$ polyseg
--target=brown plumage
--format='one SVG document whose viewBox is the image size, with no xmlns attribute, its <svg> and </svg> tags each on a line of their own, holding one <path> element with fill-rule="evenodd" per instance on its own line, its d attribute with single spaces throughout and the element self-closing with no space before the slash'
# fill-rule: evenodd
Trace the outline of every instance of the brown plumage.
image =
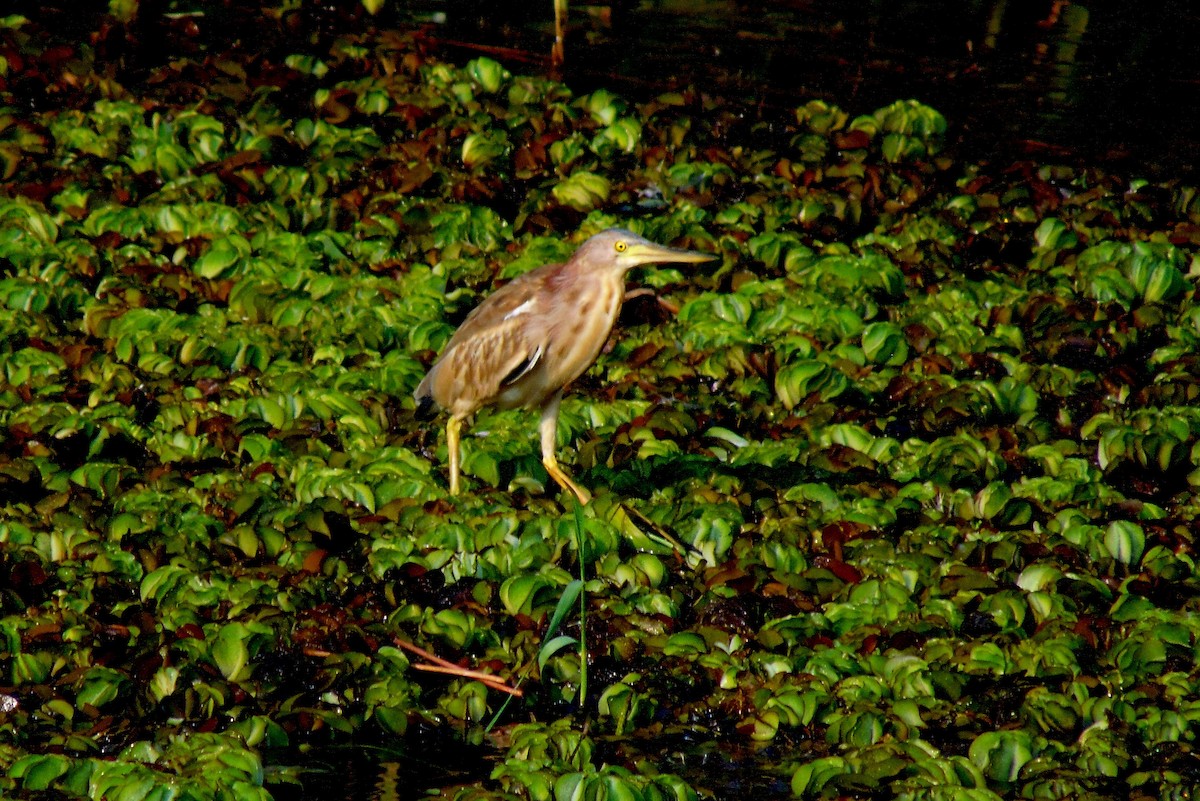
<svg viewBox="0 0 1200 801">
<path fill-rule="evenodd" d="M 557 420 L 563 387 L 591 367 L 615 324 L 625 293 L 625 275 L 631 268 L 648 263 L 696 263 L 714 259 L 712 255 L 661 246 L 623 229 L 609 229 L 588 239 L 566 263 L 546 265 L 520 276 L 491 294 L 467 316 L 415 392 L 419 411 L 431 408 L 434 403 L 451 414 L 447 426 L 451 494 L 458 493 L 460 466 L 459 440 L 463 422 L 486 405 L 500 408 L 533 407 L 541 409 L 540 434 L 543 465 L 554 480 L 587 504 L 590 494 L 575 484 L 560 468 L 554 455 Z"/>
</svg>

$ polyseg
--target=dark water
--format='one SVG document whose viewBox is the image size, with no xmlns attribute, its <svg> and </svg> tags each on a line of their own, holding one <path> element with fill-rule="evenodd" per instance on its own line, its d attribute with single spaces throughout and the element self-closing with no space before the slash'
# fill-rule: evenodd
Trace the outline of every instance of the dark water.
<svg viewBox="0 0 1200 801">
<path fill-rule="evenodd" d="M 1196 178 L 1200 157 L 1200 2 L 1169 0 L 1154 3 L 1047 0 L 890 1 L 796 0 L 781 3 L 667 0 L 621 1 L 606 5 L 572 5 L 562 78 L 579 91 L 603 85 L 634 99 L 693 84 L 725 96 L 788 109 L 814 97 L 834 102 L 856 115 L 901 98 L 917 98 L 946 114 L 962 157 L 979 160 L 1025 156 L 1095 164 L 1139 176 Z M 408 12 L 437 15 L 433 33 L 457 58 L 497 46 L 497 56 L 515 70 L 545 70 L 553 31 L 551 0 L 521 3 L 456 0 L 431 3 L 407 8 Z"/>
</svg>

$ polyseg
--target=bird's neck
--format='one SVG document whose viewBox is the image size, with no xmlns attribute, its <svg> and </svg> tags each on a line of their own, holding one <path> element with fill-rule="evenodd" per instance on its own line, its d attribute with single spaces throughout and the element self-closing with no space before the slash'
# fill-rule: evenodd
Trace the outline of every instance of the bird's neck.
<svg viewBox="0 0 1200 801">
<path fill-rule="evenodd" d="M 624 271 L 581 271 L 572 274 L 566 271 L 559 276 L 562 281 L 559 297 L 563 308 L 572 310 L 555 322 L 553 338 L 564 350 L 564 362 L 580 365 L 579 370 L 564 380 L 571 380 L 594 360 L 607 339 L 618 317 L 625 292 Z"/>
</svg>

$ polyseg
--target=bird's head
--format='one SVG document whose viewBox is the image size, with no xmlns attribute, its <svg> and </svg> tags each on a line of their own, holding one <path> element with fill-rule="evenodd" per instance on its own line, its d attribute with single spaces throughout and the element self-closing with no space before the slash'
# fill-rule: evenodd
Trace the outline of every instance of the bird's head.
<svg viewBox="0 0 1200 801">
<path fill-rule="evenodd" d="M 572 262 L 588 270 L 603 271 L 617 270 L 622 273 L 640 265 L 654 263 L 700 263 L 718 258 L 711 254 L 663 246 L 652 242 L 625 229 L 610 228 L 589 238 L 572 257 Z"/>
</svg>

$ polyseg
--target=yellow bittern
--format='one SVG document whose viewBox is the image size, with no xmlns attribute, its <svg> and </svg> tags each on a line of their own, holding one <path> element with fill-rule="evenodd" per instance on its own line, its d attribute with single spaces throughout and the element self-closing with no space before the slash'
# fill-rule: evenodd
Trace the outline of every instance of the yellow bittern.
<svg viewBox="0 0 1200 801">
<path fill-rule="evenodd" d="M 614 228 L 590 237 L 566 263 L 545 265 L 520 276 L 491 294 L 466 317 L 414 393 L 419 415 L 429 411 L 434 403 L 451 414 L 447 426 L 451 494 L 458 493 L 460 470 L 460 435 L 463 422 L 481 408 L 492 405 L 499 408 L 536 407 L 542 411 L 539 428 L 543 466 L 552 478 L 587 504 L 591 495 L 572 481 L 559 466 L 555 454 L 558 413 L 564 387 L 592 365 L 613 328 L 625 296 L 625 276 L 630 269 L 647 263 L 698 263 L 716 258 L 712 255 L 658 245 L 628 231 Z"/>
</svg>

